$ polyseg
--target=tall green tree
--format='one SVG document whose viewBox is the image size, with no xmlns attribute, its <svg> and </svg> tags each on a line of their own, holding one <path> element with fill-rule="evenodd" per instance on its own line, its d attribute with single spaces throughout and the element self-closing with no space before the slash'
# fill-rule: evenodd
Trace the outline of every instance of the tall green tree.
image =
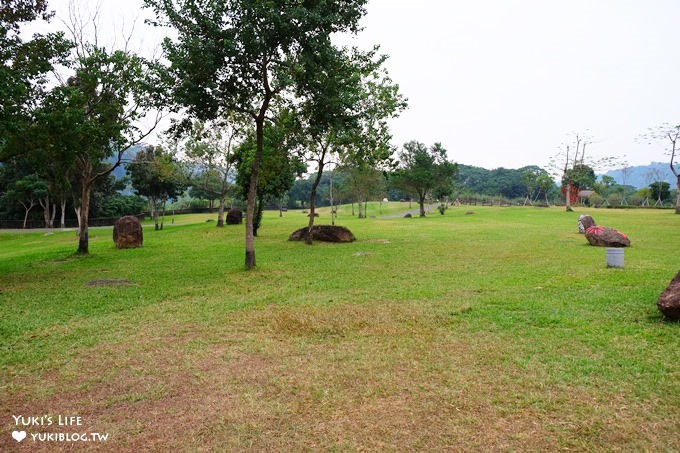
<svg viewBox="0 0 680 453">
<path fill-rule="evenodd" d="M 21 153 L 23 159 L 28 149 L 26 142 L 33 134 L 34 113 L 43 100 L 48 80 L 48 75 L 53 69 L 55 64 L 64 61 L 72 44 L 64 38 L 64 33 L 35 34 L 28 40 L 23 39 L 21 33 L 21 25 L 38 20 L 49 21 L 54 14 L 47 9 L 47 2 L 43 0 L 3 0 L 0 5 L 0 162 L 6 162 Z M 54 159 L 41 159 L 34 168 L 40 180 L 47 181 L 50 187 L 39 200 L 39 204 L 43 206 L 46 226 L 51 226 L 54 214 L 49 210 L 53 206 L 50 200 L 50 194 L 54 192 L 63 192 L 62 187 L 55 178 L 46 178 L 42 170 L 57 163 Z"/>
<path fill-rule="evenodd" d="M 68 165 L 79 224 L 79 239 L 78 254 L 89 254 L 88 220 L 91 194 L 96 182 L 113 172 L 121 163 L 125 152 L 148 136 L 159 122 L 159 116 L 147 127 L 140 129 L 139 121 L 155 103 L 158 83 L 159 67 L 152 62 L 126 51 L 110 51 L 86 43 L 78 49 L 71 64 L 73 75 L 68 78 L 66 83 L 53 88 L 36 115 L 35 127 L 39 134 L 50 136 L 48 155 Z"/>
<path fill-rule="evenodd" d="M 425 201 L 428 195 L 433 191 L 450 184 L 457 174 L 457 164 L 448 161 L 446 151 L 440 143 L 436 143 L 428 149 L 425 144 L 415 141 L 405 143 L 399 155 L 400 164 L 393 176 L 393 184 L 398 188 L 408 191 L 417 195 L 420 209 L 420 217 L 425 217 Z"/>
<path fill-rule="evenodd" d="M 65 59 L 71 46 L 62 33 L 56 33 L 44 35 L 35 34 L 28 42 L 21 38 L 21 25 L 38 20 L 49 21 L 54 14 L 47 10 L 47 0 L 3 0 L 0 4 L 0 161 L 3 155 L 12 154 L 12 142 L 16 139 L 21 140 L 32 120 L 32 112 L 40 104 L 47 82 L 47 76 L 53 68 L 54 64 Z"/>
<path fill-rule="evenodd" d="M 145 4 L 153 9 L 157 17 L 157 24 L 172 27 L 177 38 L 164 40 L 165 57 L 171 62 L 172 84 L 171 99 L 178 108 L 184 108 L 189 116 L 202 120 L 213 120 L 235 112 L 249 116 L 254 124 L 256 143 L 247 197 L 245 247 L 245 268 L 250 269 L 256 266 L 253 225 L 256 204 L 258 180 L 264 145 L 264 127 L 268 112 L 274 104 L 308 95 L 308 88 L 326 66 L 325 59 L 333 53 L 332 34 L 346 32 L 357 33 L 359 20 L 365 13 L 366 0 L 291 1 L 287 0 L 229 0 L 208 2 L 195 0 L 145 0 Z"/>
</svg>

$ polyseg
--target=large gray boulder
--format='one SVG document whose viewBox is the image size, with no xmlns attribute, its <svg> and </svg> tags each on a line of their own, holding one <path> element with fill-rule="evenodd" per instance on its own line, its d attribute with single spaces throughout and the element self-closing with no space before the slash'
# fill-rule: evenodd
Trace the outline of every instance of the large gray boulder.
<svg viewBox="0 0 680 453">
<path fill-rule="evenodd" d="M 143 246 L 143 233 L 142 226 L 138 218 L 134 216 L 124 216 L 117 220 L 114 225 L 113 232 L 113 239 L 117 248 L 121 249 L 138 248 Z"/>
<path fill-rule="evenodd" d="M 680 319 L 680 272 L 678 272 L 669 285 L 660 296 L 657 302 L 657 306 L 664 316 L 671 320 L 676 320 Z"/>
</svg>

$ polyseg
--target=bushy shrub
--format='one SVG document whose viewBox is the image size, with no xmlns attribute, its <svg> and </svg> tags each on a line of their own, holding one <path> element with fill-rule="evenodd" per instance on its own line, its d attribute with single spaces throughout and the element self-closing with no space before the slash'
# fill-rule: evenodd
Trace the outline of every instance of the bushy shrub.
<svg viewBox="0 0 680 453">
<path fill-rule="evenodd" d="M 588 197 L 588 198 L 590 205 L 594 207 L 600 207 L 603 201 L 603 197 L 597 193 L 596 192 L 592 194 Z"/>
</svg>

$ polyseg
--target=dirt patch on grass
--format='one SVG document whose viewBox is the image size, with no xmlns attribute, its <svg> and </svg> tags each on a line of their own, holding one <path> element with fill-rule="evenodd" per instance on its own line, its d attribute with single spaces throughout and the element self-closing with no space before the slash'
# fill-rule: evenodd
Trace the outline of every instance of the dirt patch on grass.
<svg viewBox="0 0 680 453">
<path fill-rule="evenodd" d="M 127 280 L 107 279 L 100 280 L 96 280 L 90 281 L 85 284 L 86 287 L 105 286 L 136 286 L 136 284 Z"/>
</svg>

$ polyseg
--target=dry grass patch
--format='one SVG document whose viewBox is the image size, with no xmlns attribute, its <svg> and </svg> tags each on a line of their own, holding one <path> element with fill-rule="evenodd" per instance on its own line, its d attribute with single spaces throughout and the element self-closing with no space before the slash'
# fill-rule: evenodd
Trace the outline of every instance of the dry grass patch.
<svg viewBox="0 0 680 453">
<path fill-rule="evenodd" d="M 174 449 L 204 451 L 277 451 L 335 449 L 354 451 L 455 449 L 494 450 L 606 449 L 609 443 L 646 446 L 655 445 L 653 432 L 641 431 L 639 440 L 627 435 L 643 420 L 636 416 L 639 407 L 630 406 L 630 395 L 608 394 L 546 381 L 545 369 L 510 366 L 504 360 L 505 348 L 490 335 L 454 330 L 439 314 L 417 303 L 397 304 L 382 302 L 368 305 L 347 304 L 291 307 L 272 306 L 232 313 L 220 321 L 220 326 L 178 325 L 168 333 L 152 328 L 117 344 L 102 345 L 77 354 L 59 373 L 46 373 L 6 399 L 5 414 L 78 414 L 87 422 L 88 431 L 109 432 L 113 438 L 105 444 L 85 446 L 100 451 L 152 451 Z M 54 391 L 42 398 L 35 398 L 37 389 L 47 385 Z M 3 433 L 0 447 L 5 448 L 8 436 Z"/>
</svg>

